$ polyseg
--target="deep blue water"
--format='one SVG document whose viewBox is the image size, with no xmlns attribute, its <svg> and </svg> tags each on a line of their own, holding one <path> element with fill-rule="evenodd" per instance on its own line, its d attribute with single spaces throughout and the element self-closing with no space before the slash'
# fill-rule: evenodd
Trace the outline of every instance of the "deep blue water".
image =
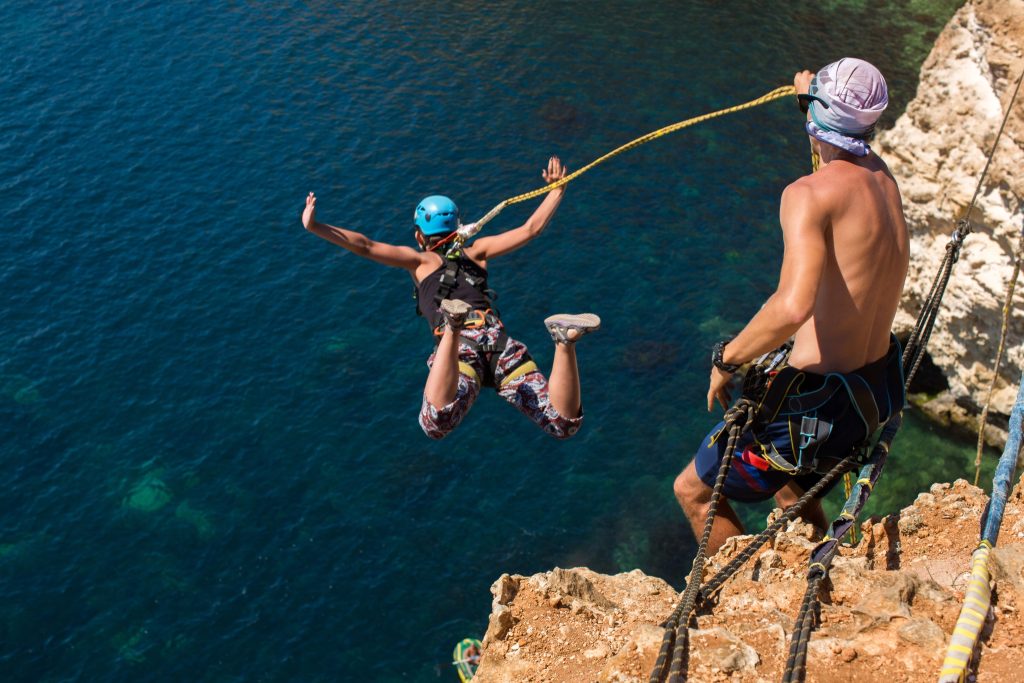
<svg viewBox="0 0 1024 683">
<path fill-rule="evenodd" d="M 2 314 L 0 376 L 0 677 L 18 681 L 455 680 L 447 659 L 456 640 L 485 630 L 490 584 L 501 572 L 528 573 L 577 564 L 611 572 L 639 567 L 680 584 L 694 543 L 671 496 L 670 484 L 713 419 L 703 411 L 709 345 L 748 318 L 772 290 L 782 250 L 776 228 L 778 193 L 809 164 L 795 106 L 779 102 L 662 139 L 595 170 L 572 185 L 557 217 L 541 239 L 491 265 L 504 320 L 546 369 L 552 353 L 541 320 L 551 312 L 592 310 L 603 316 L 603 330 L 579 345 L 587 423 L 575 440 L 555 443 L 494 396 L 484 395 L 460 429 L 442 442 L 429 442 L 415 423 L 431 336 L 413 312 L 409 278 L 344 252 L 303 231 L 298 220 L 306 191 L 318 192 L 321 219 L 388 241 L 411 244 L 409 215 L 419 197 L 438 192 L 452 195 L 471 219 L 506 197 L 539 186 L 542 163 L 555 152 L 574 168 L 639 134 L 691 115 L 750 99 L 845 53 L 869 58 L 887 73 L 893 96 L 889 124 L 913 95 L 918 67 L 956 2 L 703 2 L 399 3 L 395 2 L 33 3 L 17 0 L 0 5 L 0 185 Z M 907 503 L 923 485 L 965 474 L 970 449 L 912 421 L 879 491 L 885 510 Z M 518 226 L 536 204 L 511 207 L 488 230 Z"/>
</svg>

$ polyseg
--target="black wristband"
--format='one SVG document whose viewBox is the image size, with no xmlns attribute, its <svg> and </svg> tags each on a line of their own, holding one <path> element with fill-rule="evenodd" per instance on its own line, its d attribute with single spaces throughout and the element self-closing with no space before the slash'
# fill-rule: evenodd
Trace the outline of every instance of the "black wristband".
<svg viewBox="0 0 1024 683">
<path fill-rule="evenodd" d="M 723 358 L 724 348 L 732 339 L 722 339 L 714 345 L 712 351 L 712 361 L 713 365 L 723 372 L 731 374 L 736 372 L 739 368 L 741 364 L 729 364 L 724 362 Z"/>
</svg>

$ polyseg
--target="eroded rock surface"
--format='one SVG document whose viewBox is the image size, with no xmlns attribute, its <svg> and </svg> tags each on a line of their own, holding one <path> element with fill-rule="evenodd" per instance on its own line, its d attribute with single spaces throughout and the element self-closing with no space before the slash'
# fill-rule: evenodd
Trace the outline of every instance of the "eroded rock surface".
<svg viewBox="0 0 1024 683">
<path fill-rule="evenodd" d="M 912 235 L 912 259 L 908 283 L 897 324 L 898 331 L 909 332 L 929 291 L 955 224 L 967 209 L 1024 64 L 1024 0 L 970 0 L 948 23 L 922 68 L 917 94 L 892 129 L 881 133 L 874 147 L 889 164 L 900 184 Z M 960 261 L 955 267 L 929 347 L 930 355 L 948 380 L 949 389 L 921 406 L 942 422 L 963 425 L 976 431 L 976 419 L 986 398 L 999 339 L 1003 303 L 1024 220 L 1024 174 L 1024 98 L 1018 96 L 971 216 L 975 231 L 966 239 Z M 995 428 L 989 435 L 989 441 L 1001 446 L 1024 359 L 1024 298 L 1018 294 L 1011 317 L 1008 347 L 993 402 Z"/>
<path fill-rule="evenodd" d="M 900 513 L 863 523 L 860 544 L 841 549 L 822 596 L 821 621 L 810 641 L 808 681 L 934 681 L 960 608 L 987 496 L 961 479 L 953 484 L 936 484 Z M 659 649 L 663 632 L 659 624 L 668 616 L 681 596 L 666 583 L 637 571 L 610 576 L 581 569 L 558 569 L 529 577 L 504 575 L 493 585 L 494 611 L 484 643 L 484 658 L 475 680 L 480 683 L 543 682 L 562 683 L 646 681 Z M 701 614 L 691 634 L 689 679 L 695 681 L 779 681 L 785 664 L 793 621 L 805 588 L 808 556 L 816 541 L 812 527 L 796 522 L 759 552 L 723 587 L 712 612 Z M 1024 654 L 1024 618 L 1024 487 L 1019 483 L 1007 505 L 999 543 L 992 555 L 992 570 L 997 586 L 982 648 L 978 681 L 1016 680 Z M 733 538 L 709 562 L 707 578 L 734 556 L 750 537 Z"/>
</svg>

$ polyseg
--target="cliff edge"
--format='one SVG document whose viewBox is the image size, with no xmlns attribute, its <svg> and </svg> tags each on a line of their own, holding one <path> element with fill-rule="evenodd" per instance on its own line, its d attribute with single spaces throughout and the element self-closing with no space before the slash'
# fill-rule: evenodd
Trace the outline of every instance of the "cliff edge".
<svg viewBox="0 0 1024 683">
<path fill-rule="evenodd" d="M 819 627 L 811 634 L 807 680 L 825 683 L 850 681 L 931 682 L 936 678 L 964 596 L 986 495 L 961 479 L 953 484 L 937 484 L 901 512 L 862 524 L 861 543 L 837 556 L 823 593 Z M 492 587 L 494 599 L 476 683 L 605 683 L 645 681 L 656 659 L 664 630 L 659 626 L 681 597 L 668 583 L 636 571 L 610 576 L 580 569 L 558 569 L 529 577 L 503 575 Z M 749 682 L 779 680 L 785 665 L 793 622 L 805 588 L 808 557 L 816 541 L 812 527 L 796 522 L 759 552 L 723 587 L 712 611 L 700 613 L 690 635 L 690 680 Z M 978 682 L 1017 680 L 1024 649 L 1024 487 L 1019 481 L 1007 504 L 999 544 L 989 560 L 997 588 L 982 640 Z M 739 551 L 749 536 L 732 538 L 710 562 L 706 579 Z"/>
</svg>

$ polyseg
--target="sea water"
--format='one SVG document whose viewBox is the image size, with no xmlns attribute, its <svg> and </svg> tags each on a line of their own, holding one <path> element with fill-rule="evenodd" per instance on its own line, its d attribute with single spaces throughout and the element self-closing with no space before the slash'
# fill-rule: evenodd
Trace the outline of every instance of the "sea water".
<svg viewBox="0 0 1024 683">
<path fill-rule="evenodd" d="M 958 2 L 495 2 L 14 2 L 0 6 L 0 181 L 2 317 L 0 336 L 0 677 L 6 681 L 244 681 L 456 680 L 448 659 L 455 641 L 484 631 L 496 576 L 581 564 L 606 573 L 641 568 L 680 586 L 695 544 L 671 495 L 671 482 L 716 417 L 704 411 L 710 345 L 745 322 L 773 290 L 782 253 L 777 217 L 779 192 L 809 165 L 798 109 L 787 99 L 677 133 L 617 158 L 571 184 L 556 218 L 536 242 L 491 264 L 491 279 L 506 326 L 548 369 L 553 351 L 541 321 L 552 312 L 596 311 L 604 327 L 579 345 L 586 421 L 578 437 L 556 443 L 487 391 L 458 430 L 440 443 L 427 440 L 415 422 L 432 338 L 414 311 L 409 277 L 345 252 L 303 231 L 298 219 L 307 191 L 318 193 L 320 219 L 390 242 L 411 245 L 411 210 L 425 194 L 448 193 L 472 221 L 505 197 L 538 187 L 548 155 L 559 154 L 572 170 L 649 129 L 756 97 L 842 55 L 867 57 L 886 73 L 893 97 L 881 125 L 889 127 L 915 92 L 919 65 Z M 899 437 L 872 511 L 896 510 L 929 483 L 966 474 L 971 449 L 912 420 Z M 512 206 L 487 227 L 487 234 L 518 226 L 537 204 Z"/>
</svg>

